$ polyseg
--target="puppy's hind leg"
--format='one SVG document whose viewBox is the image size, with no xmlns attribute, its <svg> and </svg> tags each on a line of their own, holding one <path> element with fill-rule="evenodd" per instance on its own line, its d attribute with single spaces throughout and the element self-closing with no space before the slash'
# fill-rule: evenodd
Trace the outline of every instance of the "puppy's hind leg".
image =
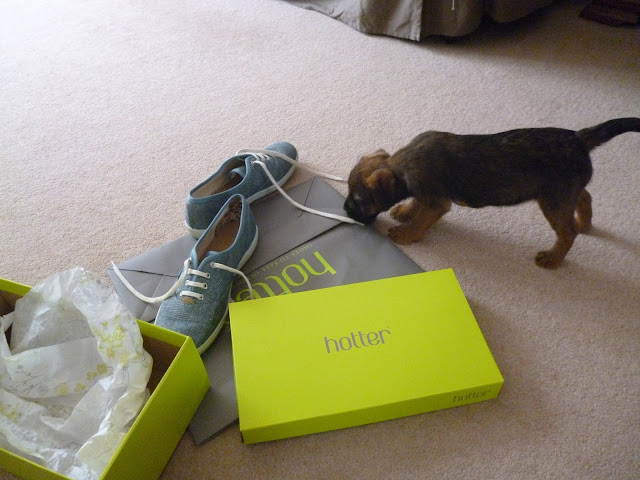
<svg viewBox="0 0 640 480">
<path fill-rule="evenodd" d="M 389 229 L 388 236 L 395 242 L 399 244 L 408 244 L 422 239 L 426 234 L 430 227 L 434 224 L 445 214 L 451 209 L 451 201 L 447 200 L 442 200 L 425 204 L 413 199 L 410 207 L 411 217 L 405 221 L 407 222 Z"/>
<path fill-rule="evenodd" d="M 576 210 L 576 217 L 577 228 L 579 233 L 586 233 L 591 229 L 592 223 L 592 200 L 591 196 L 587 190 L 583 189 L 580 193 L 578 198 Z"/>
<path fill-rule="evenodd" d="M 544 268 L 554 269 L 558 267 L 561 263 L 570 249 L 578 233 L 578 228 L 574 217 L 578 201 L 575 195 L 570 198 L 565 198 L 560 201 L 543 198 L 538 200 L 541 209 L 546 218 L 557 235 L 556 241 L 551 250 L 539 252 L 535 259 L 537 265 Z"/>
</svg>

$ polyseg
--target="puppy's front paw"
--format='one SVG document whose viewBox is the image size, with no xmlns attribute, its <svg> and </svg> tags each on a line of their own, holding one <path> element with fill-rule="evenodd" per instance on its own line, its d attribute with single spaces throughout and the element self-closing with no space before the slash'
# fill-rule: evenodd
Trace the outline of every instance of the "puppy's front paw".
<svg viewBox="0 0 640 480">
<path fill-rule="evenodd" d="M 390 216 L 397 221 L 402 223 L 406 223 L 410 221 L 413 217 L 412 204 L 408 203 L 399 203 L 394 206 L 389 212 Z"/>
<path fill-rule="evenodd" d="M 539 267 L 550 269 L 555 269 L 559 267 L 562 262 L 563 258 L 559 258 L 555 252 L 551 251 L 541 251 L 536 255 L 535 262 Z"/>
<path fill-rule="evenodd" d="M 408 228 L 404 225 L 399 225 L 401 226 L 396 226 L 389 229 L 388 234 L 389 238 L 393 241 L 398 244 L 405 245 L 412 243 L 421 239 L 422 235 L 417 235 L 413 230 Z"/>
</svg>

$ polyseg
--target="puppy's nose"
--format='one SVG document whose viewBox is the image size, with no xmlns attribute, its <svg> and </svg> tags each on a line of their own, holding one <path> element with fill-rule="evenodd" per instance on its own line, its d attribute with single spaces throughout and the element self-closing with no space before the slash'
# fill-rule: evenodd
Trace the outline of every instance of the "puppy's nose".
<svg viewBox="0 0 640 480">
<path fill-rule="evenodd" d="M 348 196 L 345 201 L 344 205 L 344 209 L 350 217 L 352 214 L 356 209 L 355 207 L 355 203 L 353 200 L 351 196 Z"/>
<path fill-rule="evenodd" d="M 361 210 L 357 202 L 355 202 L 351 196 L 348 196 L 344 204 L 344 209 L 348 216 L 359 222 L 364 224 L 368 224 L 372 223 L 375 219 L 377 215 L 369 216 L 371 215 L 365 215 Z"/>
</svg>

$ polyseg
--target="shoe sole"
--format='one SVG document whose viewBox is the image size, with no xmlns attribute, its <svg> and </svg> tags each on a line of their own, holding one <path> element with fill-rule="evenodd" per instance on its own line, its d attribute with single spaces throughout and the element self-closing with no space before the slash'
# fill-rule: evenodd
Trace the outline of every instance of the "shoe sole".
<svg viewBox="0 0 640 480">
<path fill-rule="evenodd" d="M 277 190 L 275 186 L 271 184 L 271 186 L 264 189 L 256 193 L 250 197 L 246 199 L 247 203 L 250 204 L 255 201 Z M 199 239 L 206 230 L 207 229 L 193 229 L 187 224 L 185 219 L 185 224 L 187 229 L 194 238 Z M 295 166 L 293 166 L 285 176 L 278 182 L 278 186 L 282 187 L 289 179 L 293 174 L 295 170 Z M 297 163 L 297 156 L 295 160 Z"/>
<path fill-rule="evenodd" d="M 208 349 L 215 340 L 221 331 L 223 327 L 227 322 L 229 307 L 229 303 L 231 299 L 231 292 L 232 288 L 230 288 L 228 298 L 226 311 L 218 325 L 212 334 L 201 346 L 197 348 L 198 353 L 201 355 Z M 239 271 L 252 255 L 257 245 L 258 239 L 258 231 L 256 228 L 256 233 L 249 248 L 241 260 L 237 268 Z"/>
</svg>

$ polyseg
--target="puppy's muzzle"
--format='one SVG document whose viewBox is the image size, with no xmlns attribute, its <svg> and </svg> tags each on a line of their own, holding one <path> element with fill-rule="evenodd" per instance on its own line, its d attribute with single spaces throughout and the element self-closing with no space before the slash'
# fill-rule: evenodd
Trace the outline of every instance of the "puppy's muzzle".
<svg viewBox="0 0 640 480">
<path fill-rule="evenodd" d="M 362 209 L 358 203 L 350 196 L 348 196 L 344 204 L 344 209 L 348 216 L 357 221 L 364 224 L 369 224 L 373 222 L 376 218 L 377 214 L 370 215 L 362 211 Z"/>
</svg>

